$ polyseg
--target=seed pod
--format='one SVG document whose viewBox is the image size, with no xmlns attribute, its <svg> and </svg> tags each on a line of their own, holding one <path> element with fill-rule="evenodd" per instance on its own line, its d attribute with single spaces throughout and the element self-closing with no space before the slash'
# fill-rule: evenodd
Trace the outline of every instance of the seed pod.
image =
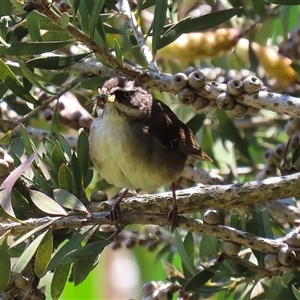
<svg viewBox="0 0 300 300">
<path fill-rule="evenodd" d="M 94 202 L 102 202 L 107 200 L 108 198 L 107 193 L 103 191 L 99 190 L 97 191 L 92 192 L 92 193 L 90 197 L 91 201 Z"/>
<path fill-rule="evenodd" d="M 300 234 L 296 232 L 291 232 L 287 234 L 283 240 L 284 240 L 284 242 L 290 246 L 299 248 L 300 246 Z"/>
<path fill-rule="evenodd" d="M 194 103 L 193 102 L 192 107 L 197 111 L 198 111 L 208 106 L 209 102 L 210 101 L 202 97 L 198 96 L 197 96 Z"/>
<path fill-rule="evenodd" d="M 234 96 L 241 94 L 244 90 L 243 82 L 241 80 L 235 79 L 231 79 L 227 84 L 227 93 Z"/>
<path fill-rule="evenodd" d="M 195 71 L 190 74 L 189 74 L 188 78 L 188 82 L 189 86 L 190 86 L 195 89 L 199 89 L 205 85 L 205 78 L 204 74 L 200 71 Z"/>
<path fill-rule="evenodd" d="M 275 158 L 280 159 L 282 159 L 285 151 L 285 146 L 286 148 L 285 144 L 280 144 L 276 145 L 276 147 L 274 151 L 274 154 Z"/>
<path fill-rule="evenodd" d="M 295 262 L 296 258 L 296 253 L 289 248 L 288 246 L 283 246 L 278 253 L 278 260 L 281 264 L 285 266 L 289 266 L 293 264 Z"/>
<path fill-rule="evenodd" d="M 288 135 L 289 136 L 290 136 L 299 131 L 300 131 L 300 119 L 298 118 L 291 118 L 287 123 L 285 127 L 285 130 Z"/>
<path fill-rule="evenodd" d="M 144 295 L 147 296 L 151 294 L 157 290 L 158 288 L 158 284 L 154 281 L 149 281 L 151 282 L 146 282 L 143 286 L 142 288 L 143 290 Z"/>
<path fill-rule="evenodd" d="M 208 224 L 211 225 L 218 225 L 220 220 L 218 212 L 215 210 L 208 210 L 204 213 L 203 217 L 203 221 Z"/>
<path fill-rule="evenodd" d="M 4 159 L 0 159 L 0 176 L 3 176 L 9 173 L 10 173 L 11 170 L 9 165 L 8 162 L 7 163 Z"/>
<path fill-rule="evenodd" d="M 43 112 L 44 117 L 46 121 L 51 121 L 53 117 L 53 110 L 50 108 L 48 107 L 44 109 Z"/>
<path fill-rule="evenodd" d="M 224 110 L 232 110 L 234 108 L 235 104 L 235 100 L 230 94 L 226 93 L 221 93 L 217 98 L 216 102 L 218 107 Z"/>
<path fill-rule="evenodd" d="M 238 244 L 234 242 L 225 241 L 227 242 L 224 242 L 223 248 L 225 253 L 229 255 L 236 255 L 240 252 L 241 248 L 241 245 Z"/>
<path fill-rule="evenodd" d="M 281 266 L 280 262 L 278 260 L 278 256 L 276 254 L 270 253 L 268 254 L 266 254 L 264 258 L 264 262 L 266 269 L 270 269 L 277 268 Z"/>
<path fill-rule="evenodd" d="M 198 69 L 192 66 L 190 66 L 184 70 L 184 75 L 185 73 L 188 77 L 192 72 L 197 71 L 198 71 Z"/>
<path fill-rule="evenodd" d="M 254 76 L 249 76 L 243 80 L 244 89 L 246 93 L 250 93 L 251 94 L 259 92 L 261 90 L 262 84 L 261 80 Z"/>
<path fill-rule="evenodd" d="M 181 103 L 185 105 L 189 105 L 193 103 L 194 103 L 195 99 L 195 94 L 192 88 L 188 87 L 181 89 L 178 94 L 178 98 Z"/>
<path fill-rule="evenodd" d="M 251 115 L 257 114 L 258 113 L 260 109 L 258 108 L 252 107 L 248 106 L 250 107 L 247 107 L 247 111 L 246 114 Z"/>
<path fill-rule="evenodd" d="M 243 118 L 245 115 L 247 111 L 247 106 L 244 105 L 239 103 L 236 103 L 232 110 L 231 111 L 232 115 L 236 118 Z"/>
<path fill-rule="evenodd" d="M 179 91 L 184 88 L 188 85 L 188 78 L 186 74 L 182 73 L 178 73 L 173 76 L 173 86 L 176 91 Z"/>
<path fill-rule="evenodd" d="M 4 159 L 5 154 L 6 154 L 5 150 L 2 148 L 0 148 L 0 159 Z"/>
</svg>

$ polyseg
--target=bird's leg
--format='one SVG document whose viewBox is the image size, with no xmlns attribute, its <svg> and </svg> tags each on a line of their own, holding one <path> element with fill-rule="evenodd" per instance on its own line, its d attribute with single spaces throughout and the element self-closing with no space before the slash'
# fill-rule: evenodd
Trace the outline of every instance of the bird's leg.
<svg viewBox="0 0 300 300">
<path fill-rule="evenodd" d="M 115 223 L 116 227 L 120 227 L 118 225 L 118 222 L 120 222 L 122 218 L 121 216 L 120 205 L 121 201 L 125 198 L 129 190 L 127 187 L 117 199 L 115 203 L 113 205 L 109 214 L 109 219 L 113 222 Z"/>
<path fill-rule="evenodd" d="M 177 226 L 178 213 L 178 209 L 176 197 L 176 195 L 175 186 L 174 181 L 171 186 L 173 198 L 172 206 L 173 205 L 171 210 L 168 214 L 167 220 L 171 222 L 171 230 L 172 234 L 173 232 Z"/>
</svg>

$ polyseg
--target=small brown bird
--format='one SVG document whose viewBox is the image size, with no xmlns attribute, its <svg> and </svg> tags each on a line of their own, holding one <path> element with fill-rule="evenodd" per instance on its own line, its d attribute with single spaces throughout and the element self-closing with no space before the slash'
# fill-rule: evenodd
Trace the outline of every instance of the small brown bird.
<svg viewBox="0 0 300 300">
<path fill-rule="evenodd" d="M 202 151 L 196 140 L 192 131 L 182 122 L 178 118 L 167 105 L 156 99 L 146 90 L 134 81 L 121 77 L 113 77 L 105 82 L 99 93 L 95 98 L 94 109 L 99 109 L 98 114 L 91 127 L 90 136 L 90 155 L 95 167 L 99 173 L 107 182 L 119 187 L 127 188 L 114 204 L 110 214 L 110 219 L 116 223 L 121 219 L 119 205 L 129 189 L 139 189 L 150 191 L 168 183 L 172 183 L 173 197 L 173 206 L 167 217 L 171 222 L 171 231 L 176 227 L 178 212 L 174 184 L 173 182 L 181 175 L 186 161 L 189 156 L 195 159 L 212 161 L 210 157 Z"/>
</svg>

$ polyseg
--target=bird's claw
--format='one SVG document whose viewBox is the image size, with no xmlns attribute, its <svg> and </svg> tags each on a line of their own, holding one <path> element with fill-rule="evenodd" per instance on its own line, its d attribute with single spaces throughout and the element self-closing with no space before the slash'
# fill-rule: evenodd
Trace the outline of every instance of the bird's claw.
<svg viewBox="0 0 300 300">
<path fill-rule="evenodd" d="M 172 233 L 173 233 L 176 227 L 177 227 L 178 217 L 178 209 L 177 207 L 173 207 L 170 212 L 169 212 L 167 216 L 167 220 L 171 223 L 171 227 L 170 229 Z"/>
</svg>

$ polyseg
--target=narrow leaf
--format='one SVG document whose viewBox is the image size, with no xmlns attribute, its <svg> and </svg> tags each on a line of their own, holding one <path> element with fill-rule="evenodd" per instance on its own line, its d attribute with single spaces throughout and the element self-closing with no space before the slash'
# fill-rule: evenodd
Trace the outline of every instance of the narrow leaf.
<svg viewBox="0 0 300 300">
<path fill-rule="evenodd" d="M 66 164 L 62 164 L 59 169 L 58 172 L 58 180 L 59 186 L 60 188 L 71 192 L 73 188 L 73 185 L 72 176 L 71 172 Z"/>
<path fill-rule="evenodd" d="M 65 190 L 61 189 L 55 189 L 53 192 L 54 198 L 60 205 L 71 210 L 84 212 L 85 214 L 90 215 L 86 208 L 83 204 L 79 199 L 69 192 Z"/>
<path fill-rule="evenodd" d="M 1 272 L 0 281 L 0 293 L 5 290 L 8 285 L 10 281 L 11 273 L 11 269 L 10 256 L 8 251 L 7 238 L 8 237 L 5 237 L 0 240 L 0 268 Z"/>
<path fill-rule="evenodd" d="M 74 265 L 73 270 L 73 274 L 74 286 L 76 286 L 83 282 L 92 270 L 96 259 L 96 257 L 92 257 L 90 258 L 75 262 Z"/>
<path fill-rule="evenodd" d="M 179 234 L 178 230 L 175 230 L 175 240 L 178 251 L 182 261 L 182 265 L 183 265 L 185 270 L 188 274 L 185 275 L 194 276 L 197 272 L 197 270 L 193 263 L 189 257 L 181 238 L 180 234 Z"/>
<path fill-rule="evenodd" d="M 34 268 L 36 275 L 40 278 L 41 278 L 46 274 L 46 270 L 49 263 L 51 259 L 51 257 L 53 246 L 53 239 L 52 232 L 50 229 L 44 237 L 37 250 L 35 258 L 35 263 Z"/>
<path fill-rule="evenodd" d="M 49 226 L 58 220 L 62 218 L 58 217 L 56 218 L 52 218 L 54 219 L 44 224 L 33 229 L 22 236 L 18 239 L 11 245 L 10 244 L 10 249 L 18 245 L 29 238 L 29 237 L 38 232 L 44 229 L 44 228 L 51 227 Z"/>
<path fill-rule="evenodd" d="M 63 12 L 61 16 L 60 17 L 60 22 L 61 26 L 63 29 L 67 28 L 67 27 L 69 23 L 69 14 L 67 12 Z"/>
<path fill-rule="evenodd" d="M 77 157 L 81 175 L 82 182 L 83 181 L 87 174 L 88 170 L 90 166 L 89 144 L 89 139 L 87 133 L 83 130 L 81 130 L 79 134 L 77 146 Z"/>
<path fill-rule="evenodd" d="M 53 300 L 58 300 L 60 297 L 62 293 L 66 283 L 68 279 L 68 277 L 70 270 L 71 264 L 67 264 L 69 265 L 60 265 L 55 269 L 51 284 L 51 296 Z"/>
<path fill-rule="evenodd" d="M 45 231 L 45 232 L 39 235 L 25 250 L 15 265 L 13 269 L 13 272 L 19 274 L 22 272 L 29 262 L 35 253 L 37 249 L 44 237 L 47 233 L 49 231 Z"/>
<path fill-rule="evenodd" d="M 75 234 L 72 237 L 67 243 L 56 252 L 52 259 L 47 268 L 48 271 L 50 271 L 57 267 L 61 262 L 66 255 L 78 247 L 80 244 L 89 233 L 93 227 L 90 227 L 85 231 L 81 233 Z"/>
<path fill-rule="evenodd" d="M 1 59 L 0 60 L 0 78 L 3 83 L 14 93 L 21 98 L 31 103 L 35 103 L 36 99 L 28 92 L 15 75 L 5 62 Z M 0 53 L 1 51 L 1 46 L 0 48 Z"/>
<path fill-rule="evenodd" d="M 55 201 L 46 195 L 38 191 L 29 190 L 29 194 L 33 203 L 42 211 L 49 214 L 66 216 L 67 214 L 65 210 Z"/>
<path fill-rule="evenodd" d="M 38 152 L 34 152 L 31 156 L 26 159 L 25 161 L 9 174 L 9 175 L 3 182 L 0 187 L 0 203 L 3 210 L 8 214 L 14 217 L 15 217 L 11 202 L 11 192 L 12 188 L 16 182 L 23 173 L 31 164 L 34 160 Z"/>
</svg>

